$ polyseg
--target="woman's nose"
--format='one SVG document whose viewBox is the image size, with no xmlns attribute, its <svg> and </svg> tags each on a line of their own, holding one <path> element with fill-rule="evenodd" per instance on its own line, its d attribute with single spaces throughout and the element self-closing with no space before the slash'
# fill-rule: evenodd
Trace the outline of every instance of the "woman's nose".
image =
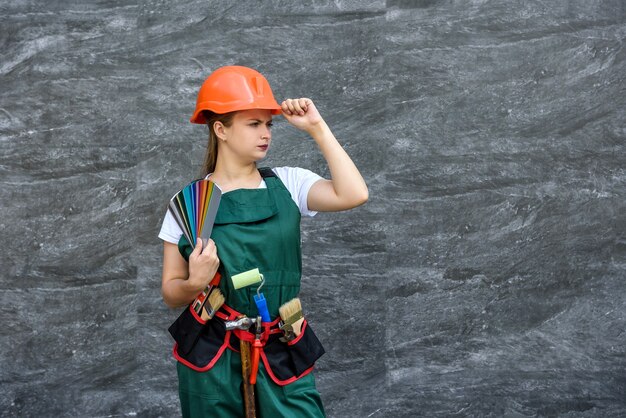
<svg viewBox="0 0 626 418">
<path fill-rule="evenodd" d="M 268 128 L 267 126 L 262 134 L 262 138 L 265 139 L 270 139 L 271 137 L 271 131 L 269 127 Z"/>
</svg>

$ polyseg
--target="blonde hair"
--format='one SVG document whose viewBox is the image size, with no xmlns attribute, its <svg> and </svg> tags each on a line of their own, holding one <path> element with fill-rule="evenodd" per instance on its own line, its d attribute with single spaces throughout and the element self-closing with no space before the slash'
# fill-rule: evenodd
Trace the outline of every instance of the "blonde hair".
<svg viewBox="0 0 626 418">
<path fill-rule="evenodd" d="M 218 121 L 227 127 L 232 126 L 233 118 L 236 112 L 232 112 L 224 114 L 218 114 L 204 109 L 203 114 L 209 129 L 209 134 L 208 143 L 201 175 L 204 177 L 215 170 L 218 152 L 218 138 L 214 130 L 214 123 Z"/>
</svg>

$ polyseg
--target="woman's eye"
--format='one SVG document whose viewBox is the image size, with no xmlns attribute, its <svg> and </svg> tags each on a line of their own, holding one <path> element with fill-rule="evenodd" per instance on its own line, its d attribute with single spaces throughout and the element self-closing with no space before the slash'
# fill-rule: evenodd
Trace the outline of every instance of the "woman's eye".
<svg viewBox="0 0 626 418">
<path fill-rule="evenodd" d="M 256 127 L 260 126 L 261 123 L 259 122 L 253 122 L 249 124 L 249 126 Z M 273 125 L 273 123 L 268 123 L 265 125 L 269 128 L 271 128 Z"/>
</svg>

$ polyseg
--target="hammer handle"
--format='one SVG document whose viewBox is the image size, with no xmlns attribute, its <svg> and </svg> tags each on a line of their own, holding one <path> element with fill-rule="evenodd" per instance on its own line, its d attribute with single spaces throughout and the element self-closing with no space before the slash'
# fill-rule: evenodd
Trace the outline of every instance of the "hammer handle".
<svg viewBox="0 0 626 418">
<path fill-rule="evenodd" d="M 251 367 L 251 362 L 250 343 L 246 341 L 240 340 L 240 350 L 242 367 L 243 393 L 244 397 L 245 413 L 245 418 L 256 418 L 254 386 L 250 383 Z"/>
</svg>

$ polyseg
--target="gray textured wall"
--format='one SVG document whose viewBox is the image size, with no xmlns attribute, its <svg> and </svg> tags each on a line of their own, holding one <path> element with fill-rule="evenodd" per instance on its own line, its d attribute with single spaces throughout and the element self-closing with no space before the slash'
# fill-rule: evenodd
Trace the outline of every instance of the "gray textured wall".
<svg viewBox="0 0 626 418">
<path fill-rule="evenodd" d="M 509 416 L 617 417 L 626 415 L 626 232 L 626 102 L 626 6 L 622 0 L 486 1 L 435 0 L 343 1 L 169 1 L 115 2 L 8 0 L 0 4 L 0 226 L 4 240 L 0 254 L 0 416 L 178 416 L 176 377 L 167 327 L 177 315 L 160 300 L 161 243 L 156 237 L 168 197 L 198 173 L 205 142 L 205 129 L 188 123 L 199 85 L 212 69 L 229 63 L 255 67 L 267 76 L 278 98 L 311 96 L 367 179 L 371 197 L 367 205 L 347 213 L 325 214 L 303 221 L 304 305 L 328 353 L 318 364 L 318 384 L 330 417 Z M 267 165 L 297 165 L 329 174 L 314 143 L 279 119 Z"/>
</svg>

